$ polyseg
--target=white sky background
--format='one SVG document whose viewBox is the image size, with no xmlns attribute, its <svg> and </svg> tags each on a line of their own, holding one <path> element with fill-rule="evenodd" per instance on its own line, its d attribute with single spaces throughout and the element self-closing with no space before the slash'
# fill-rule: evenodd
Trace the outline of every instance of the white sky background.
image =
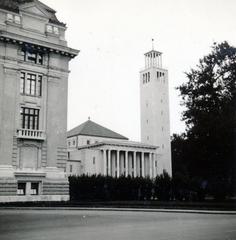
<svg viewBox="0 0 236 240">
<path fill-rule="evenodd" d="M 179 94 L 175 87 L 186 81 L 185 72 L 195 67 L 199 59 L 210 52 L 210 47 L 214 41 L 219 42 L 226 40 L 236 47 L 236 0 L 66 0 L 41 0 L 46 4 L 55 9 L 59 19 L 67 24 L 68 28 L 66 36 L 69 46 L 81 50 L 79 56 L 71 61 L 70 66 L 71 73 L 69 78 L 68 111 L 68 130 L 87 120 L 89 115 L 93 121 L 126 136 L 132 140 L 140 140 L 139 78 L 139 70 L 144 67 L 144 53 L 151 50 L 151 39 L 155 38 L 155 49 L 163 52 L 163 66 L 169 70 L 170 108 L 171 133 L 179 133 L 184 131 L 185 127 L 184 123 L 180 121 L 182 109 Z"/>
</svg>

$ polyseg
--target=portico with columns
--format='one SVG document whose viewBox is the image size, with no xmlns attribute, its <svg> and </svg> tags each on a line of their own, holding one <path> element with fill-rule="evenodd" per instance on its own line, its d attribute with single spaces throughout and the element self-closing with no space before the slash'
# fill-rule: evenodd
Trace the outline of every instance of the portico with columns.
<svg viewBox="0 0 236 240">
<path fill-rule="evenodd" d="M 122 176 L 141 177 L 146 177 L 155 178 L 157 174 L 157 157 L 156 151 L 157 147 L 149 145 L 143 145 L 142 143 L 125 141 L 127 142 L 119 142 L 111 141 L 109 142 L 102 142 L 94 144 L 81 147 L 76 151 L 70 152 L 70 157 L 72 161 L 76 159 L 80 161 L 82 165 L 86 165 L 86 164 L 90 166 L 95 165 L 95 167 L 86 168 L 86 166 L 81 167 L 85 170 L 83 173 L 88 175 L 99 174 L 107 176 L 118 177 Z"/>
<path fill-rule="evenodd" d="M 89 120 L 76 128 L 78 129 L 72 129 L 68 135 L 68 152 L 67 175 L 74 175 L 89 174 L 87 175 L 100 174 L 106 176 L 118 177 L 122 176 L 141 177 L 146 177 L 155 178 L 158 173 L 158 147 L 148 144 L 138 142 L 130 141 L 123 136 L 109 130 Z M 77 145 L 73 145 L 74 141 Z"/>
<path fill-rule="evenodd" d="M 116 177 L 122 176 L 143 177 L 148 177 L 152 178 L 157 175 L 157 171 L 156 166 L 157 166 L 156 151 L 156 147 L 148 147 L 150 148 L 140 146 L 140 145 L 136 147 L 127 145 L 122 147 L 118 145 L 113 144 L 113 145 L 104 144 L 102 148 L 103 164 L 103 175 L 111 176 Z"/>
</svg>

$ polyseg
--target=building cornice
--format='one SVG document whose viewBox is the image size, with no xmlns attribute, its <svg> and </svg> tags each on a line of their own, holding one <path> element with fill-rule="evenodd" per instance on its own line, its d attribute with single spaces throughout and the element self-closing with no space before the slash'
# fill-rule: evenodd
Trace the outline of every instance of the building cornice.
<svg viewBox="0 0 236 240">
<path fill-rule="evenodd" d="M 6 42 L 19 45 L 26 46 L 30 46 L 40 50 L 40 51 L 47 52 L 51 52 L 65 56 L 71 58 L 73 58 L 78 55 L 80 51 L 78 50 L 56 44 L 55 44 L 40 40 L 27 37 L 23 37 L 17 34 L 11 33 L 4 31 L 0 31 L 0 41 Z"/>
<path fill-rule="evenodd" d="M 104 141 L 104 142 L 97 143 L 89 145 L 85 145 L 77 148 L 78 150 L 94 148 L 98 147 L 109 146 L 126 147 L 130 147 L 142 149 L 148 149 L 155 150 L 159 147 L 158 146 L 150 145 L 142 143 L 136 142 L 126 141 L 128 142 L 120 142 L 112 141 L 108 142 Z"/>
</svg>

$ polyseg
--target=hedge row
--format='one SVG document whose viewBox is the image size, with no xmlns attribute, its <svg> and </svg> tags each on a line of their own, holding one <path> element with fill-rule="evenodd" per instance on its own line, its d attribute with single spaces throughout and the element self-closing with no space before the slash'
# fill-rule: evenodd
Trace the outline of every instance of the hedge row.
<svg viewBox="0 0 236 240">
<path fill-rule="evenodd" d="M 70 187 L 70 197 L 71 201 L 113 201 L 156 200 L 167 201 L 171 200 L 188 201 L 200 201 L 204 200 L 206 195 L 210 195 L 222 200 L 227 194 L 226 190 L 227 183 L 222 182 L 214 182 L 214 184 L 209 184 L 200 179 L 189 179 L 180 175 L 176 175 L 173 179 L 165 172 L 162 174 L 154 179 L 138 177 L 134 178 L 129 176 L 128 177 L 122 176 L 118 178 L 114 178 L 109 176 L 96 175 L 90 176 L 86 175 L 69 177 Z"/>
</svg>

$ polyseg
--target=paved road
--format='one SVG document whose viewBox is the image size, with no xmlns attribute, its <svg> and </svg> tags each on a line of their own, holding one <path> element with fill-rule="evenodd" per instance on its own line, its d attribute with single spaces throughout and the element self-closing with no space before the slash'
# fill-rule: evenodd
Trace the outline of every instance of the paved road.
<svg viewBox="0 0 236 240">
<path fill-rule="evenodd" d="M 147 212 L 131 212 L 74 210 L 0 210 L 0 239 L 3 240 L 111 240 L 202 240 L 236 240 L 236 215 L 203 214 L 189 213 L 169 213 Z"/>
</svg>

